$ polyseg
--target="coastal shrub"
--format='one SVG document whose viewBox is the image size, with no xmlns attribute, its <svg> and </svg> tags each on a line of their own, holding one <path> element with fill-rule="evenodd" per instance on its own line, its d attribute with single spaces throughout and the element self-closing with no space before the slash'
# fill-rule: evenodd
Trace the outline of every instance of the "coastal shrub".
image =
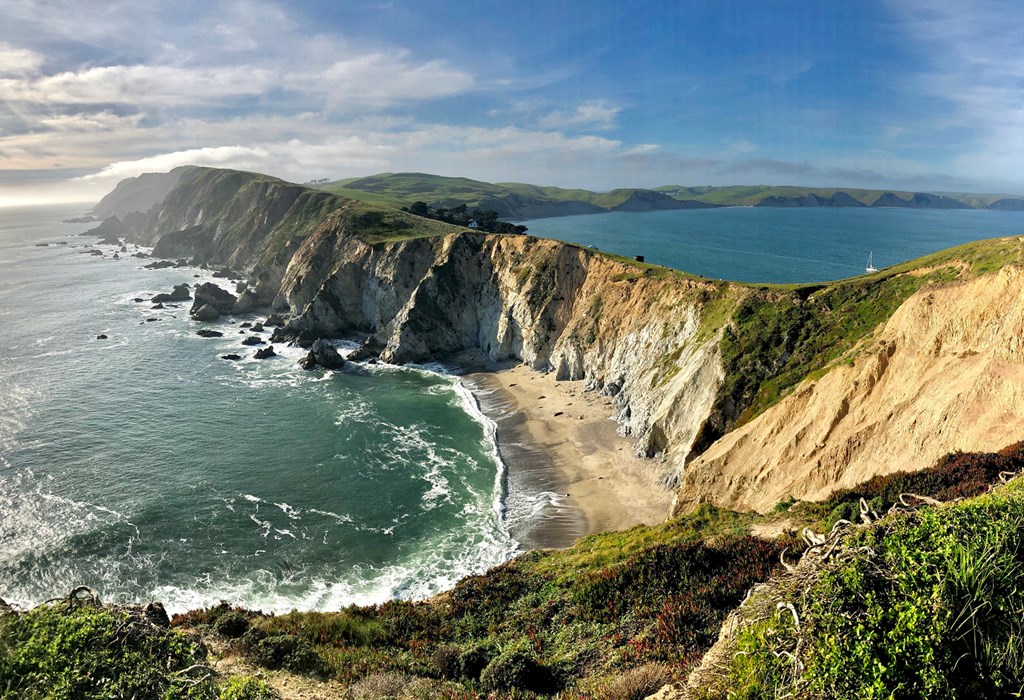
<svg viewBox="0 0 1024 700">
<path fill-rule="evenodd" d="M 280 700 L 280 696 L 263 680 L 245 676 L 233 676 L 220 688 L 219 700 Z"/>
<path fill-rule="evenodd" d="M 934 465 L 926 469 L 913 472 L 902 471 L 874 477 L 851 488 L 837 490 L 822 502 L 800 502 L 789 509 L 795 516 L 821 530 L 829 530 L 840 518 L 855 523 L 860 523 L 860 499 L 864 499 L 875 513 L 884 514 L 898 501 L 901 494 L 915 494 L 943 501 L 973 497 L 983 494 L 999 483 L 1001 474 L 1018 472 L 1024 469 L 1024 442 L 1010 445 L 997 452 L 953 452 L 939 458 Z"/>
<path fill-rule="evenodd" d="M 612 619 L 630 613 L 667 615 L 664 607 L 671 597 L 670 609 L 682 611 L 688 605 L 699 607 L 732 607 L 753 583 L 764 580 L 777 563 L 782 544 L 748 536 L 728 539 L 720 544 L 709 545 L 704 542 L 689 542 L 650 547 L 621 563 L 590 575 L 575 593 L 575 601 L 599 619 Z M 673 615 L 668 616 L 682 622 L 686 614 Z"/>
<path fill-rule="evenodd" d="M 484 688 L 490 691 L 500 691 L 514 688 L 535 691 L 545 691 L 550 684 L 550 676 L 537 659 L 535 653 L 527 644 L 520 642 L 506 648 L 490 662 L 480 675 L 480 681 Z"/>
<path fill-rule="evenodd" d="M 894 514 L 850 536 L 837 562 L 824 566 L 813 580 L 794 581 L 787 597 L 799 603 L 799 632 L 792 616 L 784 613 L 746 628 L 731 662 L 729 684 L 722 697 L 771 697 L 792 692 L 794 697 L 923 698 L 1016 697 L 1024 687 L 1024 513 L 1024 487 L 1019 480 L 992 493 L 946 506 Z"/>
<path fill-rule="evenodd" d="M 460 654 L 458 661 L 461 676 L 468 679 L 478 679 L 483 671 L 497 654 L 497 648 L 489 639 L 481 643 L 474 644 L 463 650 Z"/>
<path fill-rule="evenodd" d="M 188 700 L 211 700 L 217 696 L 212 682 L 203 670 L 205 654 L 201 644 L 179 632 L 153 624 L 140 612 L 64 600 L 22 613 L 9 613 L 0 618 L 0 699 L 11 700 L 23 698 L 62 700 L 97 697 L 150 699 L 177 698 Z"/>
<path fill-rule="evenodd" d="M 249 620 L 241 613 L 237 611 L 231 611 L 219 616 L 213 626 L 217 634 L 228 639 L 235 639 L 243 636 L 250 626 Z"/>
<path fill-rule="evenodd" d="M 461 660 L 462 649 L 454 645 L 445 644 L 438 647 L 431 653 L 430 660 L 430 665 L 438 677 L 449 679 L 457 679 L 463 675 Z"/>
<path fill-rule="evenodd" d="M 250 658 L 257 663 L 271 669 L 282 668 L 297 672 L 320 672 L 322 668 L 322 662 L 310 644 L 306 641 L 295 636 L 287 635 L 275 635 L 262 638 L 252 646 L 249 652 Z"/>
<path fill-rule="evenodd" d="M 672 674 L 671 667 L 660 663 L 653 663 L 639 666 L 617 675 L 602 684 L 594 695 L 599 700 L 642 700 L 648 696 L 653 694 L 672 681 Z"/>
<path fill-rule="evenodd" d="M 381 623 L 365 610 L 353 606 L 340 612 L 333 613 L 313 612 L 298 613 L 294 612 L 282 615 L 263 618 L 260 622 L 261 629 L 269 634 L 286 634 L 300 637 L 311 644 L 350 645 L 366 645 L 372 643 L 383 634 Z"/>
</svg>

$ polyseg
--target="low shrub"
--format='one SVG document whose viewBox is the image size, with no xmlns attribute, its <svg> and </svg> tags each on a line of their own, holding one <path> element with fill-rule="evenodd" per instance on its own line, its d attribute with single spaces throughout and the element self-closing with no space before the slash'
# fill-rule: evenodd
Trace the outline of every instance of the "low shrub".
<svg viewBox="0 0 1024 700">
<path fill-rule="evenodd" d="M 536 691 L 544 691 L 550 685 L 549 675 L 537 659 L 535 653 L 526 644 L 518 643 L 505 649 L 486 666 L 479 678 L 484 688 L 490 691 L 501 691 L 515 688 Z"/>
<path fill-rule="evenodd" d="M 250 677 L 232 676 L 220 689 L 219 700 L 280 700 L 280 696 L 264 681 Z"/>
<path fill-rule="evenodd" d="M 672 674 L 669 666 L 655 663 L 643 665 L 629 670 L 614 677 L 605 683 L 597 690 L 596 697 L 600 700 L 641 700 L 655 693 L 672 680 Z"/>
<path fill-rule="evenodd" d="M 215 632 L 221 636 L 230 639 L 236 639 L 241 637 L 248 631 L 250 624 L 248 618 L 238 611 L 231 611 L 219 616 L 213 626 Z"/>
<path fill-rule="evenodd" d="M 310 644 L 306 641 L 297 637 L 288 635 L 275 635 L 262 638 L 250 648 L 249 655 L 252 660 L 270 669 L 282 668 L 297 672 L 321 672 L 323 668 L 322 662 Z"/>
</svg>

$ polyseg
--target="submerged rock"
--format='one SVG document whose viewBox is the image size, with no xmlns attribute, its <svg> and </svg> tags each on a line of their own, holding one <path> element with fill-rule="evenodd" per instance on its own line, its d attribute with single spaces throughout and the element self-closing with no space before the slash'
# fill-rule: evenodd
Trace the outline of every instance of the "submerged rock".
<svg viewBox="0 0 1024 700">
<path fill-rule="evenodd" d="M 97 341 L 98 340 L 104 340 L 108 339 L 108 336 L 104 334 L 100 334 L 96 336 Z"/>
<path fill-rule="evenodd" d="M 242 340 L 242 344 L 248 346 L 252 346 L 264 344 L 264 340 L 258 336 L 249 336 Z"/>
<path fill-rule="evenodd" d="M 223 332 L 207 329 L 202 329 L 198 331 L 197 330 L 196 335 L 206 338 L 223 337 Z"/>
<path fill-rule="evenodd" d="M 233 354 L 229 354 L 221 355 L 221 359 L 232 361 L 237 361 L 241 359 L 240 355 L 231 353 Z"/>
</svg>

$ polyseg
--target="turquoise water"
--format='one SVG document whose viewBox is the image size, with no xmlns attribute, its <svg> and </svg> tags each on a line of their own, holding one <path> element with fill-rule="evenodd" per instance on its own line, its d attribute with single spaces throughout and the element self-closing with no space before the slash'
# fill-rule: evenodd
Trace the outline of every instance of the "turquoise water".
<svg viewBox="0 0 1024 700">
<path fill-rule="evenodd" d="M 863 274 L 870 253 L 878 269 L 974 240 L 1024 233 L 1024 216 L 1021 212 L 867 208 L 791 208 L 734 207 L 715 209 L 662 211 L 638 213 L 620 212 L 525 221 L 531 234 L 582 244 L 630 257 L 643 254 L 646 261 L 709 277 L 749 282 L 793 283 L 835 280 Z"/>
<path fill-rule="evenodd" d="M 426 370 L 376 366 L 333 372 L 303 372 L 294 363 L 303 351 L 275 346 L 286 356 L 257 362 L 240 343 L 239 327 L 226 321 L 212 325 L 226 335 L 215 339 L 198 338 L 185 306 L 160 310 L 132 301 L 206 274 L 195 270 L 143 270 L 144 260 L 93 257 L 82 247 L 95 239 L 73 236 L 90 226 L 59 224 L 80 209 L 0 209 L 0 559 L 0 598 L 27 606 L 84 584 L 98 589 L 105 600 L 162 600 L 173 612 L 226 600 L 265 610 L 322 609 L 430 594 L 507 559 L 518 548 L 501 513 L 501 475 L 488 422 L 456 378 Z M 245 356 L 241 363 L 219 359 L 230 351 Z"/>
</svg>

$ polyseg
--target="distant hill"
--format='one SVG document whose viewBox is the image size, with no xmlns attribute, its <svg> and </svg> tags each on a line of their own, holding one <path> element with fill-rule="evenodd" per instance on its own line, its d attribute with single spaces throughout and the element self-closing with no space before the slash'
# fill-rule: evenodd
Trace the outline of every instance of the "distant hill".
<svg viewBox="0 0 1024 700">
<path fill-rule="evenodd" d="M 605 193 L 519 183 L 490 183 L 464 178 L 415 173 L 385 173 L 368 177 L 340 180 L 321 186 L 326 191 L 367 202 L 398 207 L 411 205 L 414 201 L 421 201 L 433 208 L 449 208 L 464 204 L 470 209 L 477 208 L 495 211 L 502 219 L 524 219 L 615 211 L 645 211 L 665 209 L 704 208 L 717 204 L 671 196 L 657 191 L 638 188 L 622 188 Z"/>
<path fill-rule="evenodd" d="M 420 173 L 385 173 L 372 176 L 340 180 L 321 185 L 321 189 L 369 203 L 395 207 L 406 207 L 420 200 L 433 208 L 449 208 L 464 204 L 468 207 L 495 211 L 503 219 L 525 219 L 615 211 L 639 211 L 704 208 L 714 206 L 813 207 L 886 207 L 950 209 L 989 208 L 1015 211 L 1024 209 L 1024 198 L 1002 194 L 890 191 L 853 188 L 817 188 L 790 186 L 688 186 L 668 185 L 652 189 L 622 188 L 604 192 L 511 182 L 493 183 L 458 177 L 450 177 Z"/>
</svg>

